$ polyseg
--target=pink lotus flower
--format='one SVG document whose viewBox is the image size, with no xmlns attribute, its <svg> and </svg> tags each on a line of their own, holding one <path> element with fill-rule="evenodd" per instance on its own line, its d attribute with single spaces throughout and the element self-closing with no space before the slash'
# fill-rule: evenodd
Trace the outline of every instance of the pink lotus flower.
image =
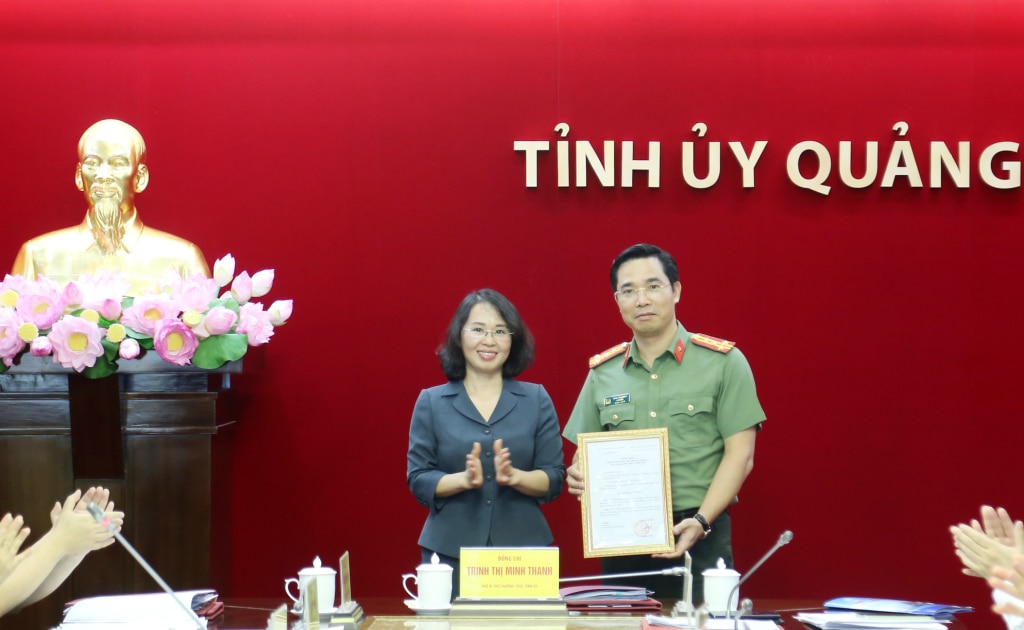
<svg viewBox="0 0 1024 630">
<path fill-rule="evenodd" d="M 232 333 L 245 334 L 249 347 L 267 343 L 273 335 L 275 326 L 284 324 L 292 314 L 293 300 L 278 300 L 266 311 L 262 303 L 249 301 L 267 294 L 274 284 L 274 269 L 264 269 L 251 276 L 244 271 L 235 277 L 235 259 L 229 254 L 214 264 L 214 279 L 196 275 L 184 280 L 174 269 L 166 272 L 161 279 L 158 291 L 126 299 L 132 285 L 120 274 L 101 270 L 61 286 L 44 277 L 34 280 L 7 274 L 0 282 L 0 360 L 10 367 L 22 353 L 38 356 L 53 356 L 54 363 L 98 377 L 110 370 L 85 370 L 94 366 L 110 344 L 117 345 L 119 359 L 132 360 L 145 352 L 138 340 L 127 335 L 152 337 L 154 349 L 163 361 L 178 365 L 192 364 L 200 339 Z M 203 368 L 215 367 L 219 350 L 215 341 L 210 352 L 204 352 L 200 362 Z M 221 299 L 230 306 L 210 307 L 222 290 Z M 126 301 L 132 303 L 129 308 L 121 309 Z"/>
<path fill-rule="evenodd" d="M 290 317 L 292 313 L 293 304 L 293 300 L 278 300 L 273 303 L 268 311 L 271 323 L 275 326 L 283 325 Z"/>
<path fill-rule="evenodd" d="M 119 345 L 118 351 L 119 357 L 126 360 L 130 360 L 136 358 L 140 353 L 141 349 L 139 344 L 134 338 L 125 338 Z"/>
<path fill-rule="evenodd" d="M 243 271 L 242 273 L 236 276 L 231 286 L 231 293 L 235 300 L 241 305 L 247 303 L 252 296 L 253 285 L 252 280 L 247 271 Z"/>
<path fill-rule="evenodd" d="M 181 311 L 180 305 L 170 296 L 165 294 L 151 294 L 136 297 L 131 307 L 124 310 L 122 314 L 121 323 L 133 330 L 151 337 L 155 336 L 157 324 L 162 320 L 176 318 Z"/>
<path fill-rule="evenodd" d="M 84 297 L 83 292 L 77 283 L 71 280 L 64 288 L 62 295 L 62 302 L 65 307 L 70 308 L 75 308 L 82 304 Z"/>
<path fill-rule="evenodd" d="M 98 309 L 100 314 L 109 321 L 116 321 L 121 315 L 121 302 L 113 299 L 105 299 Z"/>
<path fill-rule="evenodd" d="M 247 342 L 249 346 L 257 346 L 267 343 L 274 332 L 274 327 L 270 320 L 270 314 L 263 311 L 262 304 L 258 303 L 249 303 L 241 306 L 239 314 L 239 322 L 236 328 L 236 333 L 247 335 Z"/>
<path fill-rule="evenodd" d="M 216 280 L 209 278 L 194 278 L 183 282 L 176 295 L 183 310 L 194 310 L 202 313 L 209 309 L 209 304 L 217 298 L 217 291 Z"/>
<path fill-rule="evenodd" d="M 14 309 L 6 308 L 0 308 L 0 358 L 9 368 L 13 363 L 13 359 L 25 348 L 25 342 L 19 337 L 19 329 L 23 322 Z"/>
<path fill-rule="evenodd" d="M 235 264 L 235 260 L 231 254 L 228 254 L 221 259 L 216 260 L 213 269 L 214 278 L 218 287 L 224 287 L 230 282 L 234 276 Z"/>
<path fill-rule="evenodd" d="M 93 274 L 82 276 L 76 281 L 83 294 L 82 308 L 90 308 L 102 312 L 102 305 L 108 300 L 112 300 L 120 304 L 123 297 L 130 292 L 131 286 L 128 280 L 119 272 L 114 273 L 104 270 L 100 270 Z"/>
<path fill-rule="evenodd" d="M 161 320 L 157 323 L 155 333 L 153 337 L 154 349 L 163 360 L 179 366 L 189 364 L 198 344 L 196 336 L 191 329 L 180 320 L 174 318 Z"/>
<path fill-rule="evenodd" d="M 10 289 L 20 293 L 22 292 L 24 288 L 29 282 L 27 279 L 20 275 L 13 276 L 9 274 L 5 274 L 3 281 L 0 281 L 0 292 Z"/>
<path fill-rule="evenodd" d="M 68 315 L 53 325 L 52 329 L 48 336 L 53 348 L 54 362 L 60 363 L 64 368 L 71 368 L 79 372 L 94 365 L 96 360 L 103 352 L 103 348 L 101 344 L 102 332 L 96 324 L 79 317 Z"/>
<path fill-rule="evenodd" d="M 17 301 L 17 309 L 20 317 L 35 324 L 41 330 L 46 330 L 51 328 L 64 312 L 64 307 L 61 292 L 57 285 L 43 276 L 34 282 L 26 284 Z"/>
<path fill-rule="evenodd" d="M 209 308 L 209 303 L 217 298 L 217 292 L 218 288 L 215 279 L 205 277 L 200 274 L 196 274 L 185 280 L 175 270 L 170 270 L 164 274 L 161 284 L 164 288 L 164 292 L 174 296 L 178 301 L 183 311 L 193 310 L 203 313 Z"/>
<path fill-rule="evenodd" d="M 31 356 L 42 357 L 49 356 L 52 352 L 52 343 L 47 336 L 43 336 L 34 338 L 29 346 Z"/>
<path fill-rule="evenodd" d="M 238 320 L 238 315 L 230 309 L 221 306 L 217 306 L 209 310 L 204 318 L 203 323 L 204 327 L 211 335 L 215 335 L 228 333 Z"/>
<path fill-rule="evenodd" d="M 252 276 L 252 292 L 251 297 L 261 297 L 269 293 L 272 287 L 275 275 L 275 271 L 271 269 L 259 271 Z"/>
</svg>

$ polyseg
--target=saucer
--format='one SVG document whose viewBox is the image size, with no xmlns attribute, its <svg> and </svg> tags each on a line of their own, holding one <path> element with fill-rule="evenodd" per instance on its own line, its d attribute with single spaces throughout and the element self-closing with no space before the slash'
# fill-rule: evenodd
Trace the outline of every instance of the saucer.
<svg viewBox="0 0 1024 630">
<path fill-rule="evenodd" d="M 427 607 L 421 606 L 417 600 L 412 599 L 404 600 L 405 605 L 419 615 L 432 616 L 447 615 L 452 606 L 450 603 L 437 607 Z"/>
</svg>

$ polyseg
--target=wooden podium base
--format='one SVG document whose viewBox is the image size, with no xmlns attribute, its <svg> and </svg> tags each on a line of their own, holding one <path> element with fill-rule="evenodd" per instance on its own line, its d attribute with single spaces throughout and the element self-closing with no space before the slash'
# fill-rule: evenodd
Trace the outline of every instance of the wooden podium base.
<svg viewBox="0 0 1024 630">
<path fill-rule="evenodd" d="M 123 361 L 118 374 L 93 381 L 53 363 L 50 358 L 29 357 L 0 376 L 0 511 L 23 514 L 33 533 L 26 547 L 50 529 L 49 512 L 55 501 L 61 501 L 74 490 L 99 485 L 109 488 L 117 508 L 127 512 L 122 533 L 174 589 L 227 588 L 227 545 L 212 545 L 211 539 L 227 539 L 214 530 L 214 523 L 226 523 L 226 518 L 214 519 L 216 501 L 227 495 L 214 477 L 214 453 L 227 458 L 231 438 L 222 427 L 235 421 L 230 412 L 231 392 L 223 387 L 230 374 L 242 371 L 240 362 L 212 371 L 172 366 L 151 353 L 139 361 Z M 119 545 L 90 554 L 65 584 L 48 599 L 4 619 L 4 628 L 47 628 L 59 624 L 64 602 L 84 596 L 154 591 L 155 583 Z"/>
</svg>

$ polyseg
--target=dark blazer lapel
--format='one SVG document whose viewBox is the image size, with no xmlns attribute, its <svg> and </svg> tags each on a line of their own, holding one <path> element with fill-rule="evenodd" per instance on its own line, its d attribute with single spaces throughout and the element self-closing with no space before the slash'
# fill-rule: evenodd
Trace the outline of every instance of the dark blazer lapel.
<svg viewBox="0 0 1024 630">
<path fill-rule="evenodd" d="M 471 400 L 462 382 L 454 383 L 449 382 L 444 393 L 446 397 L 450 397 L 453 408 L 468 419 L 481 424 L 486 424 L 479 412 Z"/>
<path fill-rule="evenodd" d="M 515 381 L 509 380 L 504 380 L 503 389 L 497 405 L 491 416 L 489 424 L 493 425 L 509 415 L 516 407 L 518 403 L 518 398 L 526 393 L 521 384 Z"/>
</svg>

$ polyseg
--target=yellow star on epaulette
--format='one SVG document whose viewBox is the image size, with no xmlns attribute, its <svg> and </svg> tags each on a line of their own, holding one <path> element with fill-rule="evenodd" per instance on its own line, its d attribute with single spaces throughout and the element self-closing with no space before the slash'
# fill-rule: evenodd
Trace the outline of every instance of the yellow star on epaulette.
<svg viewBox="0 0 1024 630">
<path fill-rule="evenodd" d="M 699 333 L 694 335 L 690 338 L 693 343 L 716 351 L 722 353 L 727 353 L 735 346 L 735 342 L 730 341 Z"/>
<path fill-rule="evenodd" d="M 589 360 L 589 366 L 591 370 L 609 359 L 626 351 L 630 347 L 630 342 L 627 341 L 617 345 L 591 357 Z"/>
</svg>

